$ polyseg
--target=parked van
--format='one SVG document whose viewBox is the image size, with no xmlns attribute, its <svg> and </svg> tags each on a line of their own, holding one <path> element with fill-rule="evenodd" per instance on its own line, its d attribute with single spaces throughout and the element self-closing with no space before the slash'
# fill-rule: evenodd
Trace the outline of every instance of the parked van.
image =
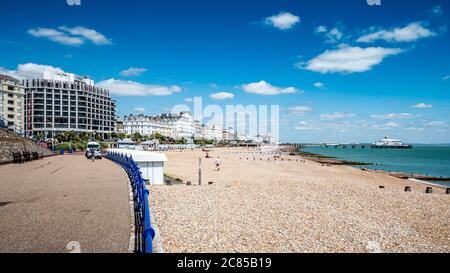
<svg viewBox="0 0 450 273">
<path fill-rule="evenodd" d="M 97 142 L 88 142 L 86 152 L 86 157 L 89 159 L 93 158 L 92 157 L 100 159 L 102 159 L 101 147 L 99 143 Z"/>
</svg>

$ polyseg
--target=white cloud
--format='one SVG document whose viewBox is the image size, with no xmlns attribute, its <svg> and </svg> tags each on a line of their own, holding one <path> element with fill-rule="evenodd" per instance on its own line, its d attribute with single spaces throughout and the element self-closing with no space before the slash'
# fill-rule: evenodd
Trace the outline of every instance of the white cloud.
<svg viewBox="0 0 450 273">
<path fill-rule="evenodd" d="M 411 114 L 407 113 L 402 113 L 398 114 L 380 114 L 372 115 L 369 117 L 376 119 L 407 119 L 414 118 L 415 116 Z"/>
<path fill-rule="evenodd" d="M 327 38 L 327 42 L 332 42 L 330 43 L 336 42 L 342 39 L 343 38 L 343 34 L 339 29 L 335 27 L 336 28 L 331 29 L 326 35 Z"/>
<path fill-rule="evenodd" d="M 220 93 L 215 93 L 210 95 L 210 99 L 211 98 L 215 100 L 223 100 L 232 99 L 234 98 L 234 94 L 225 92 L 218 92 Z"/>
<path fill-rule="evenodd" d="M 298 115 L 303 115 L 312 111 L 313 109 L 311 107 L 305 106 L 292 106 L 294 107 L 289 107 L 288 110 L 291 113 L 289 114 Z"/>
<path fill-rule="evenodd" d="M 413 108 L 424 109 L 428 109 L 433 107 L 433 105 L 432 104 L 420 103 L 412 106 Z"/>
<path fill-rule="evenodd" d="M 54 74 L 65 73 L 61 68 L 48 65 L 44 65 L 31 63 L 28 63 L 24 64 L 20 64 L 18 65 L 16 70 L 8 70 L 2 67 L 0 67 L 0 73 L 8 75 L 18 79 L 33 78 L 43 78 L 45 72 L 51 73 Z"/>
<path fill-rule="evenodd" d="M 120 75 L 126 77 L 139 76 L 146 72 L 147 70 L 148 69 L 144 68 L 131 67 L 131 68 L 124 70 L 120 72 Z"/>
<path fill-rule="evenodd" d="M 135 107 L 133 110 L 134 112 L 143 113 L 147 110 L 146 109 L 142 107 Z"/>
<path fill-rule="evenodd" d="M 294 130 L 304 131 L 321 130 L 322 128 L 320 127 L 309 125 L 309 123 L 305 121 L 300 121 L 297 126 L 294 127 Z"/>
<path fill-rule="evenodd" d="M 333 73 L 337 72 L 348 73 L 363 72 L 371 70 L 373 66 L 380 64 L 387 56 L 396 55 L 402 52 L 402 50 L 398 48 L 368 47 L 369 48 L 354 47 L 350 47 L 346 45 L 341 45 L 338 49 L 332 50 L 327 50 L 320 55 L 314 58 L 305 64 L 298 64 L 297 67 L 298 67 L 312 71 L 323 73 Z"/>
<path fill-rule="evenodd" d="M 319 25 L 319 26 L 315 28 L 315 32 L 318 33 L 322 33 L 327 32 L 327 27 L 324 25 Z"/>
<path fill-rule="evenodd" d="M 402 28 L 396 28 L 389 30 L 384 30 L 384 29 L 364 35 L 358 38 L 356 42 L 367 43 L 373 42 L 379 40 L 383 40 L 389 42 L 409 42 L 418 40 L 424 38 L 435 36 L 437 34 L 424 27 L 422 23 L 418 22 L 414 22 Z"/>
<path fill-rule="evenodd" d="M 450 79 L 450 75 L 446 75 L 448 76 L 444 76 L 443 79 L 444 80 L 449 80 Z"/>
<path fill-rule="evenodd" d="M 320 117 L 321 120 L 332 120 L 346 118 L 350 118 L 355 116 L 355 114 L 351 113 L 344 113 L 337 112 L 333 113 L 321 114 Z"/>
<path fill-rule="evenodd" d="M 80 26 L 69 28 L 65 26 L 60 26 L 59 29 L 67 32 L 75 36 L 79 36 L 84 38 L 84 39 L 88 40 L 97 45 L 108 45 L 112 44 L 112 42 L 102 34 L 93 29 L 91 29 Z"/>
<path fill-rule="evenodd" d="M 443 126 L 447 124 L 446 122 L 442 121 L 432 121 L 425 124 L 428 126 Z"/>
<path fill-rule="evenodd" d="M 79 46 L 83 44 L 84 40 L 78 37 L 75 37 L 67 35 L 67 34 L 57 30 L 48 28 L 34 28 L 36 29 L 31 29 L 27 31 L 28 33 L 29 34 L 35 37 L 42 38 L 46 38 L 52 41 L 60 43 L 66 45 L 75 46 Z"/>
<path fill-rule="evenodd" d="M 324 89 L 325 88 L 325 84 L 321 82 L 316 82 L 315 84 L 314 82 L 314 87 L 321 89 Z"/>
<path fill-rule="evenodd" d="M 385 126 L 390 127 L 397 127 L 401 126 L 397 123 L 393 122 L 388 122 L 390 123 L 386 123 Z"/>
<path fill-rule="evenodd" d="M 315 130 L 315 129 L 314 127 L 304 126 L 297 126 L 293 128 L 296 130 L 306 131 L 311 130 Z"/>
<path fill-rule="evenodd" d="M 62 44 L 72 46 L 79 46 L 85 43 L 86 39 L 96 45 L 109 45 L 113 43 L 102 34 L 93 29 L 89 29 L 84 27 L 78 26 L 73 28 L 69 28 L 65 26 L 61 26 L 57 29 L 51 28 L 40 28 L 28 29 L 27 33 L 35 37 L 42 38 L 46 38 L 52 41 Z"/>
<path fill-rule="evenodd" d="M 329 43 L 335 43 L 339 41 L 344 38 L 344 34 L 343 33 L 338 27 L 334 27 L 329 30 L 328 30 L 327 26 L 323 25 L 319 25 L 321 26 L 316 27 L 314 31 L 316 33 L 321 34 L 326 38 L 326 42 Z"/>
<path fill-rule="evenodd" d="M 194 99 L 190 97 L 189 97 L 185 99 L 185 102 L 189 103 L 194 102 Z"/>
<path fill-rule="evenodd" d="M 300 17 L 299 17 L 288 12 L 283 12 L 276 15 L 272 16 L 265 19 L 265 23 L 272 26 L 282 30 L 286 30 L 290 29 L 300 22 Z"/>
<path fill-rule="evenodd" d="M 262 95 L 269 95 L 290 94 L 298 92 L 299 90 L 293 87 L 289 87 L 285 88 L 273 86 L 265 81 L 259 81 L 261 82 L 256 82 L 242 85 L 242 89 L 246 92 L 248 93 L 252 93 Z"/>
<path fill-rule="evenodd" d="M 175 93 L 181 92 L 181 88 L 175 85 L 171 86 L 153 85 L 138 83 L 138 82 L 118 80 L 112 79 L 108 79 L 97 84 L 98 86 L 109 90 L 112 94 L 120 96 L 166 96 L 171 95 Z"/>
<path fill-rule="evenodd" d="M 405 127 L 405 130 L 414 131 L 418 131 L 419 132 L 424 131 L 424 128 L 411 127 L 407 127 L 406 129 Z"/>
</svg>

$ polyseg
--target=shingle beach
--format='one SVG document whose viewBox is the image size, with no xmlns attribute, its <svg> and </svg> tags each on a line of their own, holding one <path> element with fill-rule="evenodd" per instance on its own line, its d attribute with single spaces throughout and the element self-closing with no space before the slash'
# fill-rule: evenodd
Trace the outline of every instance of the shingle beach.
<svg viewBox="0 0 450 273">
<path fill-rule="evenodd" d="M 212 150 L 210 159 L 205 159 L 205 153 L 199 150 L 167 153 L 169 160 L 166 166 L 166 173 L 185 182 L 190 181 L 194 185 L 150 186 L 151 211 L 160 231 L 165 252 L 450 252 L 450 196 L 445 194 L 444 189 L 434 187 L 434 194 L 425 194 L 426 185 L 392 177 L 382 173 L 369 172 L 345 166 L 327 166 L 292 156 L 274 161 L 273 155 L 260 154 L 258 150 L 225 148 Z M 198 160 L 201 156 L 203 162 L 202 173 L 202 186 L 197 186 L 198 176 Z M 223 169 L 215 171 L 214 160 L 219 155 Z M 405 192 L 405 186 L 411 186 L 413 192 Z M 208 181 L 215 182 L 208 186 Z"/>
</svg>

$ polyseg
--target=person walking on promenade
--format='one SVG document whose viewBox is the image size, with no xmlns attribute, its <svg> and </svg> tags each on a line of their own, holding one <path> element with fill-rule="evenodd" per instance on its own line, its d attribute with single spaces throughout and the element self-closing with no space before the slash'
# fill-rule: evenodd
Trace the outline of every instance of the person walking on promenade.
<svg viewBox="0 0 450 273">
<path fill-rule="evenodd" d="M 220 162 L 220 157 L 217 157 L 215 161 L 216 169 L 216 171 L 220 171 L 221 161 Z"/>
</svg>

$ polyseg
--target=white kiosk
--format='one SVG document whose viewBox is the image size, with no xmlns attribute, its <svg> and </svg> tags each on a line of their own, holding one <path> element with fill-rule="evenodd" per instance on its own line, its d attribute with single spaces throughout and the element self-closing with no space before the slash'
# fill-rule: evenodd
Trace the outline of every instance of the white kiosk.
<svg viewBox="0 0 450 273">
<path fill-rule="evenodd" d="M 144 151 L 140 151 L 125 149 L 108 149 L 108 151 L 125 154 L 132 157 L 139 167 L 142 173 L 143 178 L 148 181 L 152 185 L 164 185 L 164 165 L 168 160 L 165 154 L 161 153 Z"/>
</svg>

